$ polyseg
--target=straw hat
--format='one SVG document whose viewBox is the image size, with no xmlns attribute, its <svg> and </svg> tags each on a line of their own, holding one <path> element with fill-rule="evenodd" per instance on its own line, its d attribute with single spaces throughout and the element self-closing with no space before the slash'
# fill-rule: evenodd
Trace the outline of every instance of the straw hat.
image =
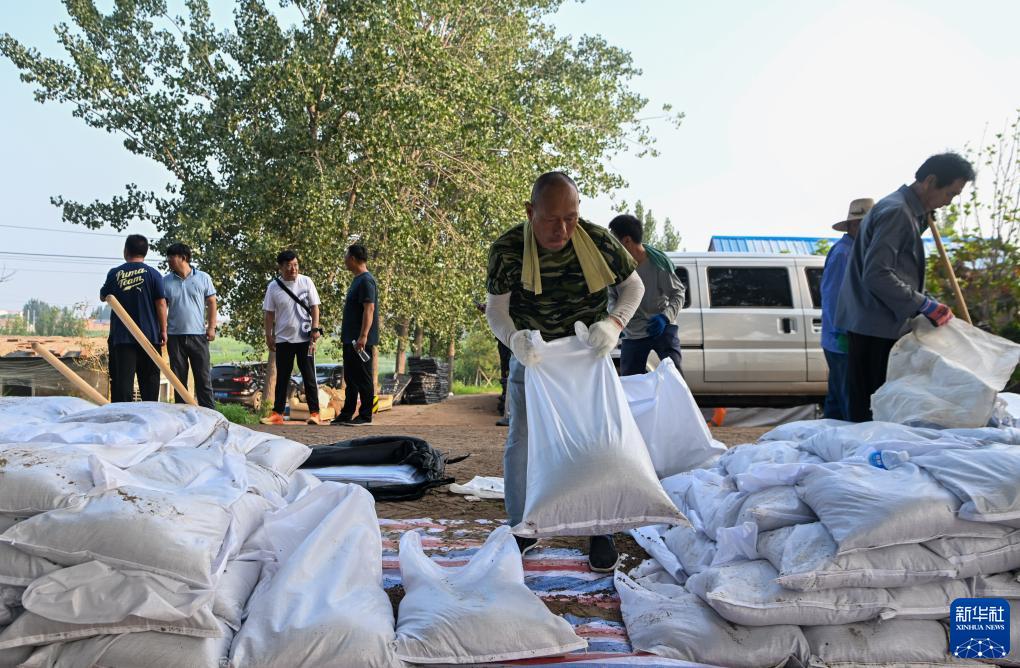
<svg viewBox="0 0 1020 668">
<path fill-rule="evenodd" d="M 831 228 L 837 231 L 846 232 L 848 228 L 848 223 L 852 221 L 860 221 L 871 210 L 875 203 L 873 199 L 869 198 L 854 199 L 850 204 L 847 218 L 833 225 Z"/>
</svg>

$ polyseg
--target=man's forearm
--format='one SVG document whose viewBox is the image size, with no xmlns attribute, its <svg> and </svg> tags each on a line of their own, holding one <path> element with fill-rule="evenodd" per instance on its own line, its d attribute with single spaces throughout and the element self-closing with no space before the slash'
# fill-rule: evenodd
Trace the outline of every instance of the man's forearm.
<svg viewBox="0 0 1020 668">
<path fill-rule="evenodd" d="M 207 313 L 207 327 L 215 330 L 217 323 L 217 303 L 214 296 L 207 301 L 208 306 Z"/>
<path fill-rule="evenodd" d="M 167 332 L 168 310 L 167 303 L 165 299 L 159 299 L 155 301 L 158 321 L 161 332 Z"/>
<path fill-rule="evenodd" d="M 365 304 L 362 319 L 360 333 L 360 338 L 367 338 L 371 329 L 374 318 L 375 304 Z"/>
<path fill-rule="evenodd" d="M 270 312 L 265 312 L 264 323 L 264 329 L 266 339 L 271 338 L 273 334 L 274 320 L 274 314 Z"/>
<path fill-rule="evenodd" d="M 319 329 L 320 313 L 320 307 L 317 305 L 311 307 L 310 312 L 311 310 L 312 328 L 314 329 Z"/>
</svg>

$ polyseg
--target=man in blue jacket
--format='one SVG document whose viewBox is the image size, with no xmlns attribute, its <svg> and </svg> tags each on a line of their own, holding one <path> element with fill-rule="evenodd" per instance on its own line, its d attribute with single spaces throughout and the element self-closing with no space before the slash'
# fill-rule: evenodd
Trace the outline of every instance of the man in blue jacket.
<svg viewBox="0 0 1020 668">
<path fill-rule="evenodd" d="M 921 236 L 927 227 L 927 216 L 936 210 L 949 204 L 975 176 L 973 166 L 957 153 L 945 153 L 929 157 L 915 173 L 915 181 L 880 200 L 862 221 L 859 236 L 853 247 L 845 279 L 838 300 L 836 326 L 848 332 L 848 386 L 850 419 L 856 422 L 871 421 L 871 395 L 885 382 L 889 355 L 895 342 L 910 330 L 910 321 L 920 313 L 937 326 L 945 325 L 953 316 L 951 309 L 924 294 L 926 256 Z"/>
<path fill-rule="evenodd" d="M 822 321 L 821 343 L 828 368 L 828 389 L 824 406 L 824 417 L 830 419 L 849 420 L 849 410 L 846 384 L 847 362 L 847 333 L 834 326 L 834 318 L 840 290 L 846 273 L 846 269 L 854 240 L 857 236 L 861 220 L 874 205 L 874 199 L 862 198 L 851 201 L 847 218 L 833 225 L 834 230 L 844 232 L 843 236 L 832 246 L 827 255 L 821 279 L 821 299 Z"/>
</svg>

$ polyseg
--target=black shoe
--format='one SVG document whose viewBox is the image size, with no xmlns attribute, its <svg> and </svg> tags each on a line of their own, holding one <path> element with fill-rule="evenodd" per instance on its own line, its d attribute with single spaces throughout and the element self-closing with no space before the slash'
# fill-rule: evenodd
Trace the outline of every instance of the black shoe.
<svg viewBox="0 0 1020 668">
<path fill-rule="evenodd" d="M 338 415 L 329 423 L 336 426 L 341 425 L 347 425 L 353 420 L 353 416 L 348 416 Z"/>
<path fill-rule="evenodd" d="M 501 417 L 495 424 L 496 426 L 507 427 L 508 427 L 510 423 L 508 417 Z"/>
<path fill-rule="evenodd" d="M 538 542 L 539 542 L 537 538 L 533 538 L 514 536 L 516 542 L 522 557 L 529 551 L 537 546 Z"/>
<path fill-rule="evenodd" d="M 357 417 L 342 423 L 346 426 L 364 426 L 372 424 L 372 419 L 363 417 Z"/>
<path fill-rule="evenodd" d="M 613 572 L 619 564 L 620 558 L 613 539 L 611 535 L 604 535 L 600 536 L 591 536 L 589 544 L 589 566 L 592 571 L 602 573 L 606 573 Z"/>
</svg>

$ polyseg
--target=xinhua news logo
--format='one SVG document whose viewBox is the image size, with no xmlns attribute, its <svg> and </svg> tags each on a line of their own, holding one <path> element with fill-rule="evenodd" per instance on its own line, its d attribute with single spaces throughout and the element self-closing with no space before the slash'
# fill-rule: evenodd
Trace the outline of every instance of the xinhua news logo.
<svg viewBox="0 0 1020 668">
<path fill-rule="evenodd" d="M 954 600 L 951 606 L 950 627 L 950 650 L 955 657 L 970 659 L 997 659 L 1005 657 L 1010 651 L 1010 608 L 1007 600 L 996 598 L 963 598 Z"/>
</svg>

